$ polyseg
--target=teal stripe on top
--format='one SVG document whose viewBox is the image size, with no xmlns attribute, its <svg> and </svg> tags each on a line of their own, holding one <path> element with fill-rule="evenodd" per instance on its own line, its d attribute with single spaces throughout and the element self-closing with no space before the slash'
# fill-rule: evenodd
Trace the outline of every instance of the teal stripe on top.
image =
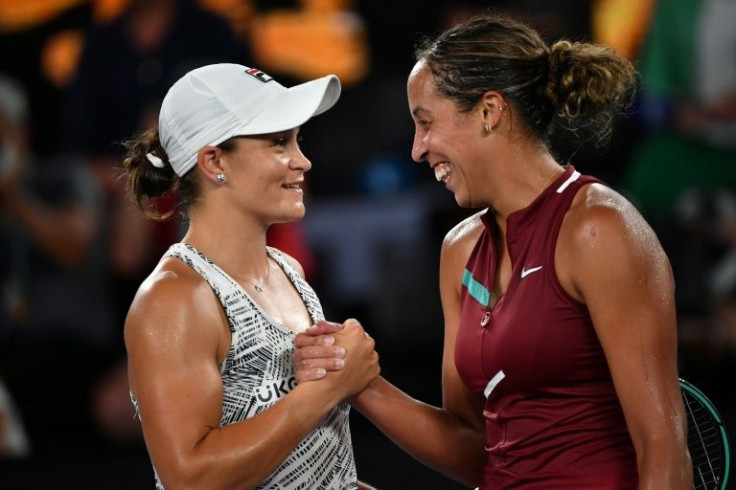
<svg viewBox="0 0 736 490">
<path fill-rule="evenodd" d="M 462 283 L 467 289 L 470 295 L 482 305 L 486 308 L 490 303 L 491 294 L 482 284 L 473 278 L 471 273 L 469 270 L 465 269 L 463 276 Z"/>
</svg>

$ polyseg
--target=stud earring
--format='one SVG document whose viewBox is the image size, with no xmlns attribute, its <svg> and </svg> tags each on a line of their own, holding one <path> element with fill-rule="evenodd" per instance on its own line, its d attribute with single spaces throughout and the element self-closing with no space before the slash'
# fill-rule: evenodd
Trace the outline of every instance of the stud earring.
<svg viewBox="0 0 736 490">
<path fill-rule="evenodd" d="M 485 123 L 483 129 L 483 135 L 486 136 L 490 135 L 493 132 L 494 128 L 492 125 Z"/>
<path fill-rule="evenodd" d="M 218 184 L 222 184 L 226 183 L 227 179 L 226 175 L 223 173 L 218 173 L 215 177 Z"/>
</svg>

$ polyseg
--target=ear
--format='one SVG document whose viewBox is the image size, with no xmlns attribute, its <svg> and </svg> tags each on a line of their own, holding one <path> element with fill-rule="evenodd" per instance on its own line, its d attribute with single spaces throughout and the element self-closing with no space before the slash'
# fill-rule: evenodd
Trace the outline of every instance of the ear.
<svg viewBox="0 0 736 490">
<path fill-rule="evenodd" d="M 223 165 L 223 161 L 222 157 L 223 153 L 223 149 L 213 146 L 206 146 L 199 151 L 197 157 L 197 164 L 206 178 L 214 183 L 217 183 L 216 175 L 223 173 L 227 175 L 227 172 Z"/>
<path fill-rule="evenodd" d="M 479 104 L 479 110 L 481 111 L 482 123 L 494 129 L 498 126 L 504 114 L 509 108 L 505 99 L 501 93 L 497 91 L 487 91 L 481 98 Z"/>
</svg>

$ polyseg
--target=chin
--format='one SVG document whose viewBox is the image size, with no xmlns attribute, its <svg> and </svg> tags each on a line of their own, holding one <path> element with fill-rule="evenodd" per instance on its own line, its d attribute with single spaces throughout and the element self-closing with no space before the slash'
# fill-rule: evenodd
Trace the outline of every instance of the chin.
<svg viewBox="0 0 736 490">
<path fill-rule="evenodd" d="M 292 208 L 286 213 L 284 213 L 283 222 L 288 222 L 297 221 L 303 219 L 306 213 L 306 210 L 303 204 L 298 205 Z"/>
<path fill-rule="evenodd" d="M 455 199 L 456 203 L 462 208 L 477 209 L 481 208 L 488 207 L 488 204 L 484 203 L 482 199 L 479 201 L 477 194 L 473 195 L 473 193 L 469 192 L 467 188 L 457 191 L 453 192 Z"/>
<path fill-rule="evenodd" d="M 457 194 L 455 194 L 455 200 L 458 205 L 463 208 L 470 208 L 474 207 L 471 201 L 465 196 Z"/>
</svg>

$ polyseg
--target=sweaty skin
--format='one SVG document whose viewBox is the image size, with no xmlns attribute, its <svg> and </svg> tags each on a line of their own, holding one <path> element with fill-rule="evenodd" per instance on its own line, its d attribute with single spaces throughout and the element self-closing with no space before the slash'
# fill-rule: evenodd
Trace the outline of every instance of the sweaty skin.
<svg viewBox="0 0 736 490">
<path fill-rule="evenodd" d="M 556 243 L 555 266 L 559 282 L 569 295 L 587 306 L 610 370 L 636 452 L 640 490 L 692 489 L 691 463 L 686 445 L 686 419 L 678 385 L 676 321 L 673 280 L 669 262 L 654 233 L 631 204 L 616 192 L 596 183 L 580 189 L 565 217 Z M 460 111 L 455 103 L 437 92 L 432 73 L 421 59 L 410 73 L 408 84 L 409 106 L 415 125 L 412 159 L 428 164 L 436 177 L 463 207 L 489 208 L 500 232 L 496 245 L 498 259 L 493 296 L 498 297 L 506 291 L 511 275 L 511 261 L 506 246 L 506 219 L 512 212 L 525 208 L 565 170 L 544 147 L 530 137 L 515 117 L 515 110 L 500 92 L 488 91 L 471 111 Z M 353 400 L 354 406 L 401 447 L 425 464 L 466 484 L 477 486 L 485 459 L 482 448 L 485 441 L 482 413 L 483 399 L 469 392 L 460 380 L 453 361 L 459 317 L 462 273 L 483 226 L 476 214 L 449 231 L 443 243 L 440 261 L 440 288 L 445 325 L 442 377 L 443 408 L 433 408 L 413 399 L 380 378 Z M 330 325 L 322 325 L 297 336 L 297 379 L 303 383 L 333 369 L 326 350 L 319 351 L 325 335 L 333 335 Z M 313 349 L 299 354 L 307 345 Z"/>
<path fill-rule="evenodd" d="M 203 277 L 178 258 L 165 258 L 142 284 L 127 316 L 125 330 L 130 388 L 137 400 L 146 445 L 158 474 L 166 489 L 239 489 L 256 487 L 285 460 L 294 448 L 337 404 L 363 390 L 380 372 L 373 342 L 357 321 L 348 321 L 338 337 L 347 364 L 338 371 L 329 372 L 321 382 L 298 385 L 269 408 L 254 417 L 220 427 L 224 386 L 219 368 L 227 355 L 232 341 L 230 327 L 219 300 Z M 182 241 L 199 249 L 237 281 L 272 318 L 277 318 L 284 327 L 297 331 L 312 323 L 303 301 L 285 273 L 266 257 L 266 230 L 271 223 L 297 220 L 305 213 L 300 183 L 311 164 L 299 150 L 296 130 L 251 138 L 238 138 L 235 151 L 228 153 L 216 147 L 206 147 L 199 152 L 197 172 L 201 172 L 202 197 L 190 210 L 190 227 Z M 264 294 L 254 292 L 250 278 L 261 278 Z M 215 182 L 218 172 L 229 176 L 226 186 Z M 298 273 L 303 274 L 298 262 L 287 258 Z M 330 356 L 340 353 L 333 347 Z"/>
</svg>

